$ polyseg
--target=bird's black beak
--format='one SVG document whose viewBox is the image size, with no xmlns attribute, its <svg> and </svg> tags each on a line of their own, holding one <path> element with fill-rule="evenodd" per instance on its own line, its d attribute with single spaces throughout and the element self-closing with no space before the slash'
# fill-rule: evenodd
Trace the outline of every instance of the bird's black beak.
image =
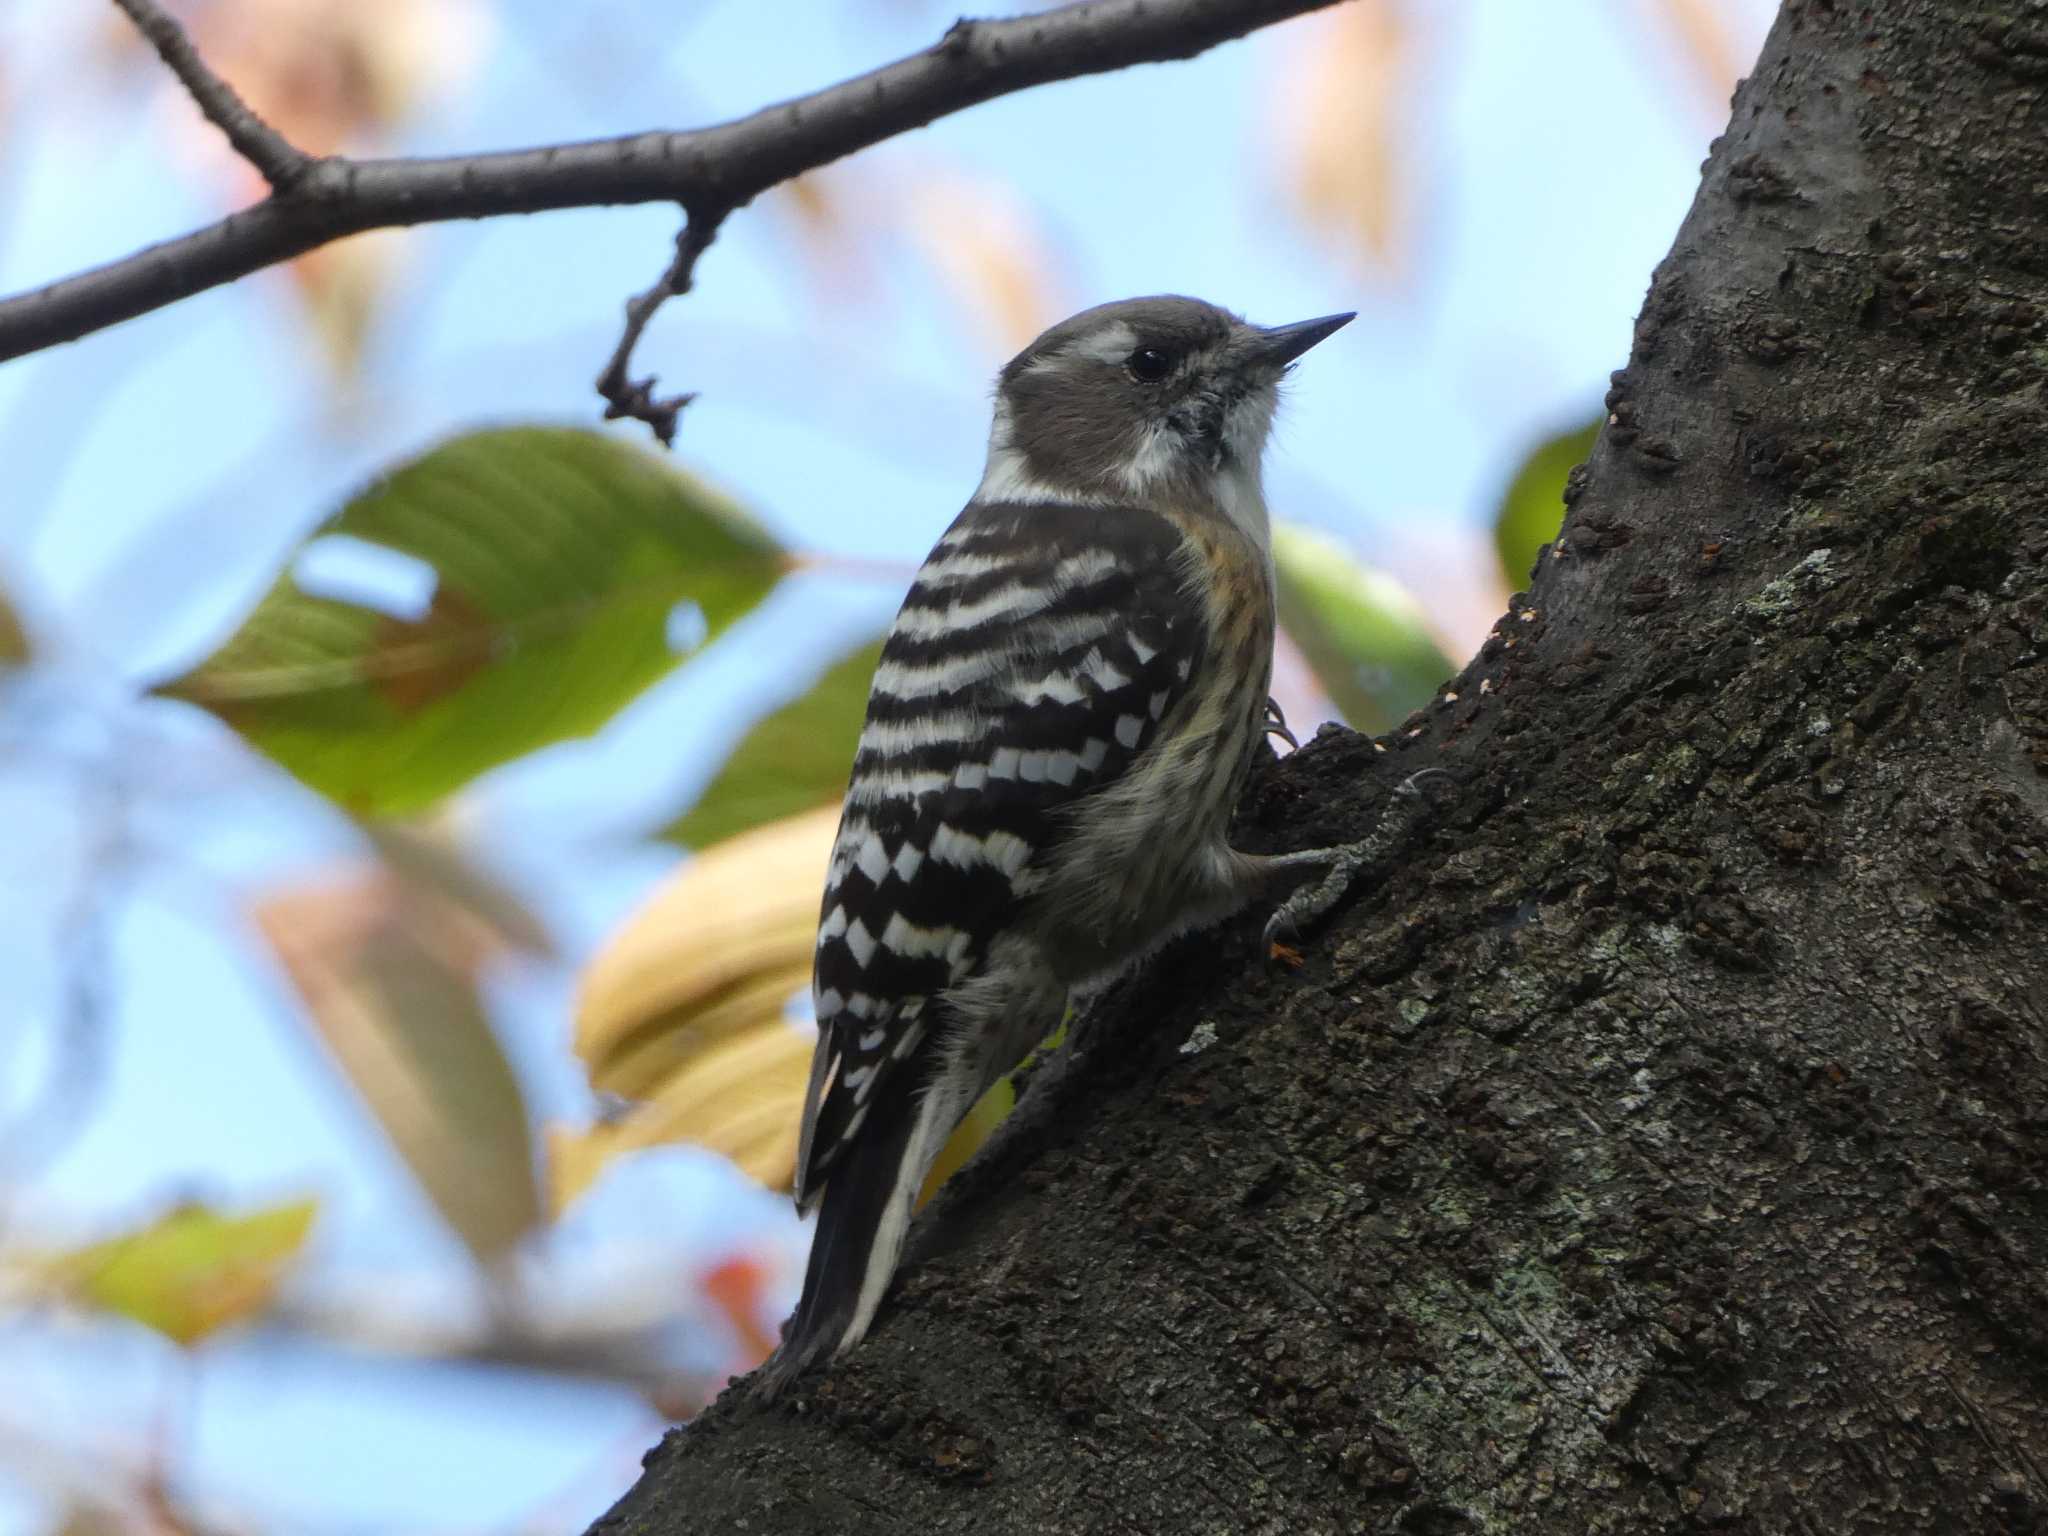
<svg viewBox="0 0 2048 1536">
<path fill-rule="evenodd" d="M 1355 312 L 1347 312 L 1260 330 L 1255 346 L 1255 360 L 1267 366 L 1284 367 L 1355 318 Z"/>
</svg>

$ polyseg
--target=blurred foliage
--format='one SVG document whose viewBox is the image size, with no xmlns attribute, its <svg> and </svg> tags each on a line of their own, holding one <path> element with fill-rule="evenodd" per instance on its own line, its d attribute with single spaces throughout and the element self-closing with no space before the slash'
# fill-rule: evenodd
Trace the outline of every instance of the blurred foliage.
<svg viewBox="0 0 2048 1536">
<path fill-rule="evenodd" d="M 822 804 L 836 805 L 845 790 L 864 717 L 870 681 L 880 653 L 881 639 L 862 643 L 831 665 L 804 693 L 760 720 L 750 729 L 694 804 L 661 835 L 699 850 L 748 829 Z"/>
<path fill-rule="evenodd" d="M 916 249 L 963 314 L 1001 356 L 1015 353 L 1075 308 L 1065 276 L 1072 263 L 1038 212 L 1007 183 L 954 169 L 929 168 L 901 192 L 899 218 Z"/>
<path fill-rule="evenodd" d="M 1742 61 L 1730 34 L 1724 0 L 1656 0 L 1654 11 L 1687 69 L 1703 121 L 1709 129 L 1718 129 L 1725 119 L 1731 85 L 1739 77 Z"/>
<path fill-rule="evenodd" d="M 1602 422 L 1597 419 L 1543 440 L 1531 449 L 1514 472 L 1494 517 L 1494 536 L 1503 576 L 1511 590 L 1526 589 L 1541 547 L 1557 537 L 1565 511 L 1563 496 L 1568 473 L 1590 455 Z"/>
<path fill-rule="evenodd" d="M 1341 544 L 1323 534 L 1282 524 L 1275 527 L 1273 540 L 1281 626 L 1300 648 L 1327 693 L 1351 725 L 1370 734 L 1382 733 L 1427 702 L 1455 669 L 1430 632 L 1421 605 L 1398 581 L 1356 560 Z"/>
<path fill-rule="evenodd" d="M 357 826 L 390 877 L 399 882 L 399 889 L 446 903 L 481 925 L 480 952 L 488 954 L 504 947 L 543 957 L 555 948 L 551 936 L 517 895 L 476 863 L 452 832 L 440 823 L 358 822 Z"/>
<path fill-rule="evenodd" d="M 354 386 L 360 376 L 376 322 L 408 247 L 408 230 L 378 230 L 340 240 L 309 252 L 293 261 L 287 270 L 303 306 L 307 334 L 336 378 L 334 405 L 338 410 L 355 404 Z"/>
<path fill-rule="evenodd" d="M 732 504 L 680 470 L 615 438 L 579 429 L 523 428 L 482 431 L 453 439 L 383 478 L 308 536 L 344 535 L 424 561 L 437 578 L 430 602 L 417 618 L 305 592 L 288 571 L 219 651 L 157 691 L 203 705 L 303 780 L 357 814 L 404 815 L 423 809 L 490 767 L 559 740 L 591 733 L 682 659 L 670 633 L 678 605 L 694 604 L 706 641 L 758 602 L 777 581 L 785 562 L 775 543 Z"/>
<path fill-rule="evenodd" d="M 32 640 L 16 608 L 4 593 L 0 591 L 0 665 L 16 665 L 29 662 L 33 656 Z"/>
<path fill-rule="evenodd" d="M 607 942 L 586 968 L 578 1001 L 575 1046 L 594 1088 L 629 1102 L 626 1114 L 582 1131 L 557 1126 L 549 1134 L 550 1198 L 559 1211 L 590 1187 L 614 1158 L 649 1147 L 682 1141 L 720 1152 L 765 1186 L 784 1191 L 793 1184 L 799 1125 L 816 1037 L 790 1017 L 791 1004 L 808 991 L 819 904 L 839 813 L 836 802 L 749 830 L 692 859 L 661 884 Z M 972 1154 L 1015 1101 L 1007 1078 L 984 1096 L 946 1145 L 925 1184 L 921 1201 Z"/>
<path fill-rule="evenodd" d="M 859 165 L 840 164 L 811 172 L 776 189 L 768 203 L 785 217 L 821 306 L 835 312 L 853 300 L 873 300 L 884 287 L 880 274 L 902 261 L 906 251 L 919 262 L 960 315 L 964 329 L 1003 357 L 1017 351 L 1048 326 L 1076 308 L 1070 276 L 1075 264 L 1066 243 L 1035 205 L 1006 180 L 939 160 L 923 149 L 913 163 L 881 176 Z"/>
<path fill-rule="evenodd" d="M 1368 274 L 1396 274 L 1401 266 L 1401 241 L 1413 235 L 1402 206 L 1401 170 L 1408 160 L 1399 136 L 1409 119 L 1404 98 L 1415 69 L 1410 22 L 1398 0 L 1357 0 L 1352 4 L 1302 19 L 1283 33 L 1288 47 L 1281 67 L 1285 84 L 1271 93 L 1278 158 L 1275 178 L 1286 188 L 1303 223 Z"/>
<path fill-rule="evenodd" d="M 495 7 L 480 0 L 185 0 L 175 5 L 203 57 L 261 117 L 293 144 L 313 156 L 382 150 L 408 121 L 461 91 L 490 40 Z M 338 406 L 351 399 L 375 324 L 392 293 L 403 256 L 413 247 L 408 231 L 385 230 L 337 242 L 299 257 L 285 266 L 316 356 L 326 367 Z M 259 176 L 209 124 L 181 104 L 169 117 L 178 148 L 234 203 L 250 201 L 263 190 Z M 148 90 L 182 95 L 134 26 L 110 23 L 99 35 L 102 65 Z"/>
<path fill-rule="evenodd" d="M 535 1152 L 524 1094 L 489 1020 L 477 983 L 485 963 L 513 949 L 544 951 L 547 939 L 529 914 L 446 844 L 401 828 L 385 827 L 373 835 L 382 860 L 272 894 L 258 905 L 254 917 L 295 985 L 317 1034 L 450 1229 L 485 1264 L 501 1259 L 542 1218 Z"/>
<path fill-rule="evenodd" d="M 742 1358 L 750 1363 L 766 1358 L 778 1341 L 763 1324 L 763 1304 L 769 1276 L 761 1263 L 745 1255 L 735 1255 L 710 1268 L 700 1279 L 701 1292 L 719 1308 L 742 1342 Z"/>
<path fill-rule="evenodd" d="M 712 1147 L 770 1188 L 788 1188 L 793 1178 L 798 1122 L 811 1055 L 811 1035 L 788 1016 L 789 1003 L 808 986 L 819 902 L 838 814 L 836 804 L 748 831 L 694 857 L 661 883 L 600 949 L 584 970 L 576 1008 L 574 1046 L 594 1088 L 633 1105 L 625 1117 L 580 1133 L 557 1130 L 550 1137 L 551 1184 L 558 1209 L 588 1187 L 608 1160 L 626 1151 L 681 1139 Z"/>
<path fill-rule="evenodd" d="M 198 1204 L 182 1205 L 138 1230 L 44 1258 L 40 1266 L 44 1287 L 67 1300 L 134 1320 L 185 1347 L 195 1345 L 221 1329 L 257 1316 L 267 1307 L 286 1269 L 300 1255 L 319 1208 L 314 1200 L 303 1200 L 231 1216 Z"/>
</svg>

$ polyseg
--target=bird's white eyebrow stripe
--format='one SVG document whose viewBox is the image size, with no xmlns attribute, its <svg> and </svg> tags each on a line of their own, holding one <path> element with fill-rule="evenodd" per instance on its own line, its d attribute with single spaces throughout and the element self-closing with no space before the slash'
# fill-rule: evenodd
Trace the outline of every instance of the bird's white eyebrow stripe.
<svg viewBox="0 0 2048 1536">
<path fill-rule="evenodd" d="M 1078 356 L 1104 363 L 1122 363 L 1129 355 L 1137 342 L 1136 332 L 1127 322 L 1114 321 L 1044 361 L 1050 367 L 1056 368 L 1058 359 L 1067 356 Z"/>
</svg>

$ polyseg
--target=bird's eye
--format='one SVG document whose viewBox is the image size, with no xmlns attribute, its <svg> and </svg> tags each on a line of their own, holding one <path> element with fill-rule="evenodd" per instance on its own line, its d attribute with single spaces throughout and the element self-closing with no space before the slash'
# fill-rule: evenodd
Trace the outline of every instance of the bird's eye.
<svg viewBox="0 0 2048 1536">
<path fill-rule="evenodd" d="M 1173 360 L 1169 354 L 1159 348 L 1142 347 L 1132 353 L 1128 361 L 1128 367 L 1133 377 L 1141 382 L 1151 383 L 1163 380 L 1173 367 Z"/>
</svg>

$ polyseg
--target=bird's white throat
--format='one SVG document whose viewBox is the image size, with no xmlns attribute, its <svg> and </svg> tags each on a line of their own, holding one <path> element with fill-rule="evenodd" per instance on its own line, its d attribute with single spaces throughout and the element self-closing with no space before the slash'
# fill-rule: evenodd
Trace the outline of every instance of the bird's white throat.
<svg viewBox="0 0 2048 1536">
<path fill-rule="evenodd" d="M 1272 390 L 1261 390 L 1238 402 L 1224 425 L 1230 451 L 1219 465 L 1200 474 L 1198 486 L 1216 508 L 1263 552 L 1270 544 L 1270 523 L 1263 492 L 1261 463 L 1276 404 Z M 1098 492 L 1082 486 L 1062 485 L 1033 472 L 1025 452 L 1014 443 L 1011 409 L 1006 401 L 997 399 L 984 472 L 972 499 L 980 503 L 1039 504 L 1084 502 Z M 1133 501 L 1143 504 L 1186 471 L 1185 449 L 1165 422 L 1155 424 L 1136 454 L 1115 475 Z"/>
</svg>

